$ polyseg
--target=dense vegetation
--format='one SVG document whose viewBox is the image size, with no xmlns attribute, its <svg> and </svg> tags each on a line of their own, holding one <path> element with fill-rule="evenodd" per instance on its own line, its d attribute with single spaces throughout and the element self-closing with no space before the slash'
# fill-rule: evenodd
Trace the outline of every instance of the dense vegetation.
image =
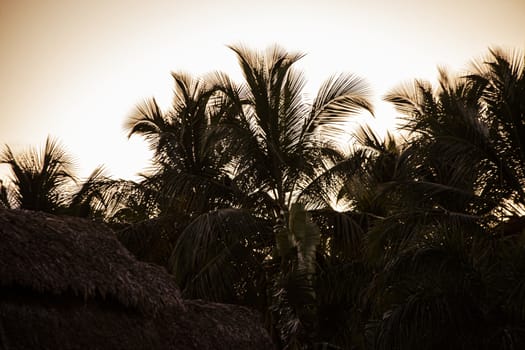
<svg viewBox="0 0 525 350">
<path fill-rule="evenodd" d="M 525 57 L 522 52 L 491 50 L 484 61 L 472 64 L 471 72 L 458 77 L 441 70 L 437 87 L 420 80 L 392 91 L 385 97 L 404 116 L 404 138 L 388 134 L 381 138 L 365 125 L 354 131 L 354 144 L 340 146 L 337 138 L 355 115 L 374 112 L 365 82 L 352 74 L 329 77 L 310 102 L 303 97 L 304 76 L 293 68 L 302 55 L 274 47 L 260 53 L 242 47 L 232 47 L 246 79 L 238 84 L 221 72 L 198 78 L 174 72 L 175 94 L 172 109 L 163 112 L 153 99 L 139 106 L 125 124 L 130 135 L 142 135 L 154 152 L 153 166 L 139 182 L 110 179 L 99 168 L 84 182 L 74 178 L 67 155 L 56 141 L 49 139 L 44 149 L 15 154 L 7 146 L 0 156 L 0 161 L 12 167 L 12 183 L 0 198 L 0 205 L 95 218 L 114 226 L 121 240 L 138 258 L 165 266 L 175 277 L 185 297 L 247 305 L 260 310 L 277 344 L 285 349 L 524 349 L 525 339 Z"/>
</svg>

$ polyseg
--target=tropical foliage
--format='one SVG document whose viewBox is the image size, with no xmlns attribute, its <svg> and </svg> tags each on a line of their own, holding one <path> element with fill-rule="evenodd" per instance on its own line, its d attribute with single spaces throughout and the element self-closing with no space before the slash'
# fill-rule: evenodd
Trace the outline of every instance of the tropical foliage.
<svg viewBox="0 0 525 350">
<path fill-rule="evenodd" d="M 128 133 L 145 138 L 153 151 L 152 165 L 138 182 L 109 179 L 100 167 L 85 181 L 75 179 L 68 156 L 56 141 L 49 138 L 43 150 L 16 154 L 7 145 L 0 157 L 0 161 L 10 166 L 13 174 L 8 184 L 1 185 L 0 206 L 92 217 L 113 225 L 121 240 L 138 258 L 165 266 L 173 274 L 185 297 L 246 305 L 259 310 L 279 349 L 520 349 L 525 348 L 525 59 L 523 52 L 491 49 L 485 58 L 473 63 L 469 72 L 458 77 L 441 68 L 436 87 L 420 79 L 392 90 L 384 98 L 395 106 L 403 119 L 402 134 L 378 135 L 366 125 L 353 129 L 352 145 L 338 144 L 354 116 L 373 113 L 366 82 L 351 74 L 334 75 L 325 82 L 311 101 L 304 96 L 305 76 L 294 67 L 304 54 L 288 52 L 276 46 L 260 52 L 233 45 L 244 79 L 235 83 L 227 74 L 216 72 L 198 78 L 174 72 L 174 98 L 172 107 L 164 112 L 154 99 L 141 103 L 125 123 Z"/>
</svg>

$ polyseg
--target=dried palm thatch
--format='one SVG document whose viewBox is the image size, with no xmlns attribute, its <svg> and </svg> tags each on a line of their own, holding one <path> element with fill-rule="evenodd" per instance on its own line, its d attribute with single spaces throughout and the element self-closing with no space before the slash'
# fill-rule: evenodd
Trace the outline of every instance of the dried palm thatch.
<svg viewBox="0 0 525 350">
<path fill-rule="evenodd" d="M 181 300 L 179 291 L 172 278 L 162 268 L 136 261 L 126 249 L 117 241 L 113 232 L 103 225 L 84 219 L 61 217 L 30 211 L 0 209 L 0 349 L 204 349 L 273 349 L 272 343 L 254 311 L 237 306 Z"/>
<path fill-rule="evenodd" d="M 174 281 L 166 276 L 159 267 L 138 262 L 134 258 L 115 238 L 114 233 L 105 226 L 86 219 L 53 216 L 38 212 L 15 210 L 0 210 L 0 286 L 29 288 L 37 292 L 59 295 L 66 292 L 87 299 L 98 297 L 114 299 L 123 306 L 136 308 L 143 312 L 155 312 L 165 307 L 181 305 L 180 294 Z"/>
</svg>

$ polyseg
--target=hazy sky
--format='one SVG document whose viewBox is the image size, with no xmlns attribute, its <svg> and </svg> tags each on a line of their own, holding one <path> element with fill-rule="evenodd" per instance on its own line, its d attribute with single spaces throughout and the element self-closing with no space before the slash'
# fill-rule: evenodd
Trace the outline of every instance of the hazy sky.
<svg viewBox="0 0 525 350">
<path fill-rule="evenodd" d="M 172 89 L 171 71 L 183 70 L 197 75 L 214 70 L 223 70 L 238 78 L 239 72 L 234 54 L 226 48 L 227 44 L 243 43 L 250 47 L 264 49 L 267 45 L 276 43 L 288 49 L 307 53 L 298 66 L 305 71 L 311 91 L 334 72 L 353 72 L 368 80 L 378 100 L 390 88 L 414 78 L 435 79 L 437 65 L 443 65 L 454 70 L 464 69 L 470 60 L 484 54 L 489 46 L 525 49 L 525 0 L 383 0 L 292 0 L 222 0 L 189 1 L 185 0 L 0 0 L 0 143 L 14 146 L 41 145 L 48 134 L 58 137 L 78 161 L 80 175 L 85 176 L 99 164 L 105 164 L 112 176 L 129 178 L 146 167 L 149 155 L 145 144 L 137 136 L 128 140 L 122 128 L 124 120 L 138 102 L 153 96 L 164 106 L 169 106 Z M 395 113 L 385 104 L 377 103 L 378 125 L 391 127 Z"/>
</svg>

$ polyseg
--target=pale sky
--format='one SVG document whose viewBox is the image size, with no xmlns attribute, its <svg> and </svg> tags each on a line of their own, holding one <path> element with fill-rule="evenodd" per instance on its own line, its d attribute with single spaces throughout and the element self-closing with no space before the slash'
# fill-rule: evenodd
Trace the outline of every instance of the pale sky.
<svg viewBox="0 0 525 350">
<path fill-rule="evenodd" d="M 15 147 L 41 145 L 48 134 L 59 138 L 78 162 L 79 175 L 86 176 L 98 165 L 105 164 L 110 174 L 116 177 L 130 178 L 147 167 L 149 156 L 146 145 L 136 136 L 128 140 L 122 126 L 133 107 L 145 98 L 154 97 L 165 107 L 169 107 L 173 85 L 170 72 L 182 70 L 197 75 L 216 70 L 224 70 L 238 80 L 240 76 L 235 56 L 225 45 L 240 43 L 259 50 L 276 43 L 287 49 L 307 53 L 298 66 L 306 73 L 311 94 L 324 79 L 335 73 L 352 72 L 368 80 L 377 99 L 375 124 L 381 128 L 393 128 L 395 113 L 387 104 L 379 102 L 382 95 L 397 85 L 415 78 L 434 80 L 439 65 L 455 70 L 466 69 L 470 60 L 485 54 L 489 46 L 525 49 L 525 0 L 383 0 L 269 0 L 265 1 L 239 0 L 147 0 L 0 0 L 0 143 Z"/>
</svg>

